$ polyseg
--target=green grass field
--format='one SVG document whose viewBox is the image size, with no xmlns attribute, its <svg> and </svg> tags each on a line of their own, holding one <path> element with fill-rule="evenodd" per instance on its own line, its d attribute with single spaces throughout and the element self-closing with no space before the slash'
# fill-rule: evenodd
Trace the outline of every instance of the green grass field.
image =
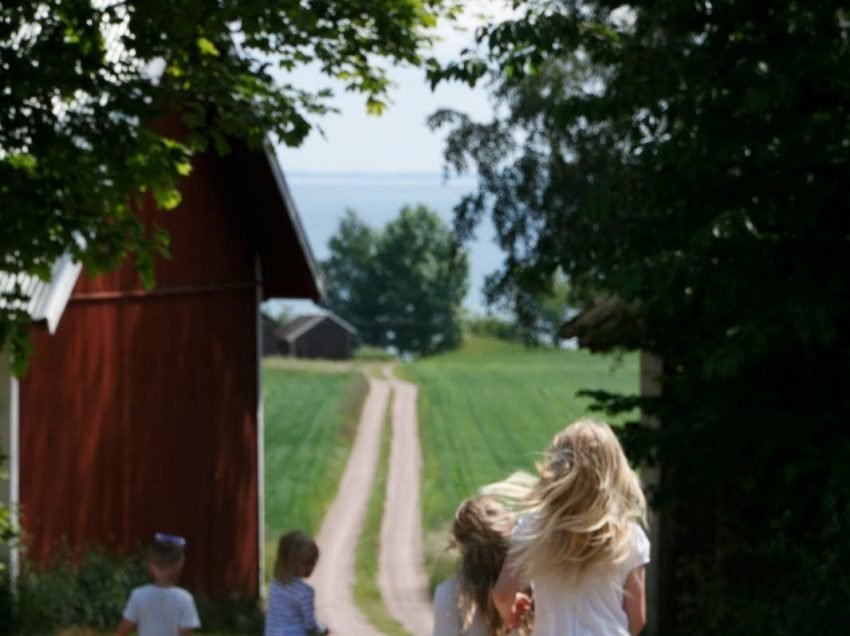
<svg viewBox="0 0 850 636">
<path fill-rule="evenodd" d="M 588 400 L 575 397 L 580 389 L 605 389 L 633 393 L 638 391 L 638 359 L 633 355 L 620 358 L 591 355 L 583 351 L 542 349 L 527 349 L 522 346 L 483 338 L 469 338 L 462 350 L 416 361 L 403 369 L 403 375 L 420 385 L 419 412 L 424 461 L 423 476 L 423 521 L 432 582 L 444 575 L 451 562 L 441 557 L 447 540 L 446 529 L 458 504 L 484 484 L 502 479 L 518 469 L 533 470 L 535 462 L 556 432 L 575 419 L 588 414 Z"/>
<path fill-rule="evenodd" d="M 322 367 L 307 365 L 301 367 L 272 360 L 264 364 L 262 381 L 265 403 L 265 494 L 266 570 L 268 575 L 275 556 L 277 537 L 287 530 L 299 528 L 313 536 L 318 532 L 322 518 L 336 491 L 355 432 L 362 402 L 368 388 L 365 377 L 350 367 L 326 365 Z"/>
</svg>

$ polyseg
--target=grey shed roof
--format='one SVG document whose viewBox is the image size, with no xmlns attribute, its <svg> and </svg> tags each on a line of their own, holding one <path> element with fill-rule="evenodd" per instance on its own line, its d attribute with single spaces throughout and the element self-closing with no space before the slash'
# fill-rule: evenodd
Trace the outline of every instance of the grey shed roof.
<svg viewBox="0 0 850 636">
<path fill-rule="evenodd" d="M 277 333 L 278 337 L 291 343 L 320 323 L 324 320 L 328 319 L 334 322 L 353 335 L 357 335 L 357 330 L 351 324 L 332 313 L 328 313 L 304 315 L 295 318 L 282 327 Z"/>
</svg>

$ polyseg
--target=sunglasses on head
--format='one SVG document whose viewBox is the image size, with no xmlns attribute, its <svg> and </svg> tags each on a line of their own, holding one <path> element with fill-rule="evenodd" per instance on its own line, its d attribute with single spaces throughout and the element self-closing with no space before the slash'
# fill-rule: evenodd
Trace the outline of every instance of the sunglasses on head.
<svg viewBox="0 0 850 636">
<path fill-rule="evenodd" d="M 155 543 L 166 544 L 181 548 L 185 548 L 187 544 L 187 540 L 183 537 L 165 533 L 157 532 L 154 536 Z"/>
</svg>

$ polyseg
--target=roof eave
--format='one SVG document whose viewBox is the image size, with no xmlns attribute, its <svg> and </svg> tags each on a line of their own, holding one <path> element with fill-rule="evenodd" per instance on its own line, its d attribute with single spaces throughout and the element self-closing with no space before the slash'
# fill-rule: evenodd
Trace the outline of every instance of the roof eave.
<svg viewBox="0 0 850 636">
<path fill-rule="evenodd" d="M 288 187 L 284 174 L 270 140 L 267 135 L 264 145 L 264 151 L 278 189 L 285 205 L 292 226 L 310 272 L 317 295 L 316 301 L 321 301 L 325 295 L 325 282 L 307 238 L 294 200 Z"/>
<path fill-rule="evenodd" d="M 70 256 L 66 254 L 54 265 L 51 283 L 43 307 L 40 318 L 43 318 L 46 323 L 49 333 L 53 334 L 56 330 L 78 280 L 82 267 L 80 263 L 74 262 Z"/>
<path fill-rule="evenodd" d="M 42 280 L 34 276 L 22 273 L 14 274 L 0 272 L 1 285 L 8 290 L 16 288 L 21 289 L 25 298 L 7 303 L 6 299 L 0 300 L 0 307 L 10 306 L 17 309 L 25 309 L 33 323 L 45 325 L 49 333 L 55 333 L 66 308 L 81 271 L 81 265 L 66 254 L 53 264 L 49 280 Z"/>
</svg>

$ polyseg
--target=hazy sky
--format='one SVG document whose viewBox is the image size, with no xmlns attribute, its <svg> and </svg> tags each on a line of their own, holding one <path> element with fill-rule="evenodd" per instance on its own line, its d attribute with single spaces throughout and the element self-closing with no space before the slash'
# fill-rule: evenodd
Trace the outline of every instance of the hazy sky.
<svg viewBox="0 0 850 636">
<path fill-rule="evenodd" d="M 364 96 L 345 92 L 315 69 L 308 68 L 286 77 L 286 81 L 314 89 L 332 87 L 336 94 L 334 104 L 341 112 L 325 116 L 320 122 L 324 137 L 315 130 L 300 148 L 277 147 L 277 152 L 297 205 L 313 251 L 319 261 L 327 257 L 327 243 L 346 208 L 354 208 L 371 226 L 380 227 L 396 214 L 402 205 L 423 203 L 435 210 L 450 224 L 454 205 L 475 186 L 474 178 L 456 179 L 446 185 L 438 176 L 424 177 L 421 173 L 437 174 L 443 170 L 444 132 L 431 132 L 425 124 L 426 118 L 439 108 L 447 107 L 463 111 L 478 119 L 489 119 L 492 109 L 483 86 L 473 89 L 458 83 L 445 84 L 432 91 L 426 81 L 424 71 L 410 68 L 392 68 L 388 74 L 396 85 L 390 93 L 391 105 L 381 116 L 366 115 Z M 474 28 L 483 21 L 482 15 L 505 17 L 510 13 L 501 0 L 473 0 L 465 3 L 467 11 L 457 23 L 444 22 L 438 29 L 440 39 L 432 53 L 441 60 L 454 59 L 461 49 L 474 42 Z M 470 288 L 464 304 L 475 312 L 484 312 L 481 292 L 484 276 L 498 268 L 502 260 L 501 252 L 494 243 L 492 226 L 486 222 L 469 245 L 471 273 Z M 297 313 L 314 312 L 312 303 L 288 301 Z M 410 181 L 397 176 L 420 173 Z M 272 302 L 270 309 L 276 312 L 281 303 Z M 381 179 L 386 174 L 398 175 L 392 180 Z"/>
<path fill-rule="evenodd" d="M 390 95 L 391 107 L 379 117 L 365 114 L 365 96 L 337 90 L 333 83 L 314 69 L 304 69 L 287 78 L 296 85 L 334 88 L 337 95 L 334 103 L 341 113 L 328 115 L 320 121 L 325 137 L 314 131 L 300 148 L 278 147 L 278 154 L 285 170 L 300 172 L 387 173 L 438 172 L 442 169 L 443 133 L 430 131 L 425 124 L 426 118 L 438 108 L 448 107 L 464 111 L 478 118 L 488 118 L 492 110 L 483 87 L 472 89 L 464 84 L 454 83 L 441 85 L 432 93 L 422 70 L 410 68 L 392 68 L 388 74 L 396 85 Z M 456 23 L 445 22 L 437 29 L 441 40 L 435 45 L 434 54 L 441 60 L 451 59 L 465 46 L 473 41 L 473 28 L 481 22 L 481 13 L 503 16 L 508 13 L 500 0 L 480 0 L 465 3 L 468 7 L 465 15 Z"/>
</svg>

